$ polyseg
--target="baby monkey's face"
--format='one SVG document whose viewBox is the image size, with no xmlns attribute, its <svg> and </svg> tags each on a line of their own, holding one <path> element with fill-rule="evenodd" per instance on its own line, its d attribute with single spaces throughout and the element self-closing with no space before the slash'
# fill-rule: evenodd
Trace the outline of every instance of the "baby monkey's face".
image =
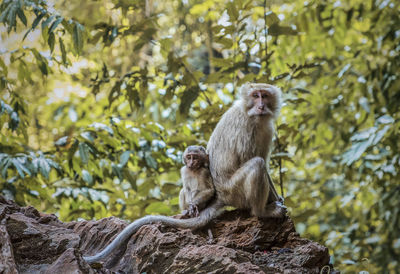
<svg viewBox="0 0 400 274">
<path fill-rule="evenodd" d="M 194 171 L 199 169 L 200 168 L 208 166 L 208 156 L 204 148 L 200 146 L 189 146 L 185 151 L 183 157 L 184 164 L 191 170 Z"/>
</svg>

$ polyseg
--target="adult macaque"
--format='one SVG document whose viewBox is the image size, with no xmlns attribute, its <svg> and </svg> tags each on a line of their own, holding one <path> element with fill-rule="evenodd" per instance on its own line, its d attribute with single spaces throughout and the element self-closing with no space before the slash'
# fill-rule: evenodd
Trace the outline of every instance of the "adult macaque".
<svg viewBox="0 0 400 274">
<path fill-rule="evenodd" d="M 212 178 L 209 169 L 209 160 L 205 148 L 201 146 L 188 146 L 183 154 L 183 161 L 185 165 L 181 169 L 181 178 L 183 182 L 183 187 L 180 192 L 179 199 L 179 203 L 182 214 L 191 217 L 197 217 L 199 214 L 199 210 L 202 210 L 210 199 L 214 196 L 215 190 L 212 182 Z"/>
<path fill-rule="evenodd" d="M 284 206 L 280 204 L 278 195 L 271 181 L 267 179 L 267 165 L 270 156 L 274 131 L 274 121 L 279 114 L 281 105 L 281 91 L 272 85 L 264 84 L 245 84 L 241 90 L 240 99 L 224 114 L 211 135 L 207 148 L 210 160 L 210 170 L 217 195 L 217 199 L 224 204 L 239 208 L 250 209 L 253 215 L 261 217 L 283 217 L 286 211 Z"/>
<path fill-rule="evenodd" d="M 274 130 L 273 122 L 278 116 L 281 105 L 281 93 L 279 89 L 271 85 L 265 84 L 245 84 L 241 90 L 240 99 L 224 114 L 211 135 L 207 148 L 210 160 L 210 170 L 216 192 L 216 197 L 210 205 L 200 212 L 198 217 L 187 219 L 176 219 L 164 216 L 147 216 L 137 220 L 129 225 L 102 251 L 96 255 L 83 258 L 89 263 L 101 260 L 110 254 L 118 247 L 127 242 L 130 236 L 134 233 L 143 225 L 158 222 L 175 227 L 195 229 L 200 228 L 219 215 L 224 205 L 234 206 L 238 208 L 249 209 L 253 215 L 261 217 L 283 217 L 286 211 L 284 206 L 279 202 L 279 198 L 267 172 L 267 165 L 270 155 Z"/>
</svg>

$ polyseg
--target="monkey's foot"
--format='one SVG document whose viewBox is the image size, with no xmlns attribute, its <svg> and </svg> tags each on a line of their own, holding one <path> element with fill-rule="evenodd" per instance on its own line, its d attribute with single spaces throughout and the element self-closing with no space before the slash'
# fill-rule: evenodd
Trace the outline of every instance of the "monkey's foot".
<svg viewBox="0 0 400 274">
<path fill-rule="evenodd" d="M 271 203 L 266 206 L 265 214 L 261 217 L 278 218 L 283 218 L 286 216 L 287 210 L 286 206 L 284 206 L 280 201 L 276 201 L 272 203 Z"/>
</svg>

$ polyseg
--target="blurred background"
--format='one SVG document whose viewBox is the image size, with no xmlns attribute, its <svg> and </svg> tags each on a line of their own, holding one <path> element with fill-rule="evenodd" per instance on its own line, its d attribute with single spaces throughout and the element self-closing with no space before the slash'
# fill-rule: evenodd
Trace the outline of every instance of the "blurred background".
<svg viewBox="0 0 400 274">
<path fill-rule="evenodd" d="M 329 247 L 333 265 L 345 273 L 399 273 L 400 241 L 400 77 L 400 3 L 393 0 L 294 1 L 196 0 L 93 0 L 85 1 L 3 0 L 0 5 L 0 185 L 2 195 L 22 205 L 33 205 L 40 211 L 56 214 L 63 221 L 100 218 L 112 216 L 133 220 L 147 214 L 178 214 L 179 173 L 182 152 L 187 145 L 206 145 L 213 128 L 235 99 L 239 87 L 247 81 L 275 84 L 283 90 L 284 105 L 276 127 L 275 146 L 270 166 L 278 193 L 285 197 L 285 202 L 300 234 Z"/>
</svg>

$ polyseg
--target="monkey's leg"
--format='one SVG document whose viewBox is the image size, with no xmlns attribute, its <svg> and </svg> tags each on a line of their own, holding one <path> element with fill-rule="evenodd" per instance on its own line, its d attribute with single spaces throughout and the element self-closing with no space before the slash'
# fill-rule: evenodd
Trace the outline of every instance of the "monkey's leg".
<svg viewBox="0 0 400 274">
<path fill-rule="evenodd" d="M 254 157 L 248 161 L 232 175 L 228 182 L 224 187 L 223 193 L 220 196 L 226 204 L 235 206 L 239 208 L 247 208 L 251 209 L 251 213 L 256 216 L 264 216 L 269 190 L 269 186 L 266 180 L 265 169 L 265 161 L 260 157 Z"/>
<path fill-rule="evenodd" d="M 179 195 L 179 206 L 181 211 L 187 210 L 188 209 L 188 205 L 186 199 L 185 191 L 184 188 L 182 188 Z"/>
</svg>

